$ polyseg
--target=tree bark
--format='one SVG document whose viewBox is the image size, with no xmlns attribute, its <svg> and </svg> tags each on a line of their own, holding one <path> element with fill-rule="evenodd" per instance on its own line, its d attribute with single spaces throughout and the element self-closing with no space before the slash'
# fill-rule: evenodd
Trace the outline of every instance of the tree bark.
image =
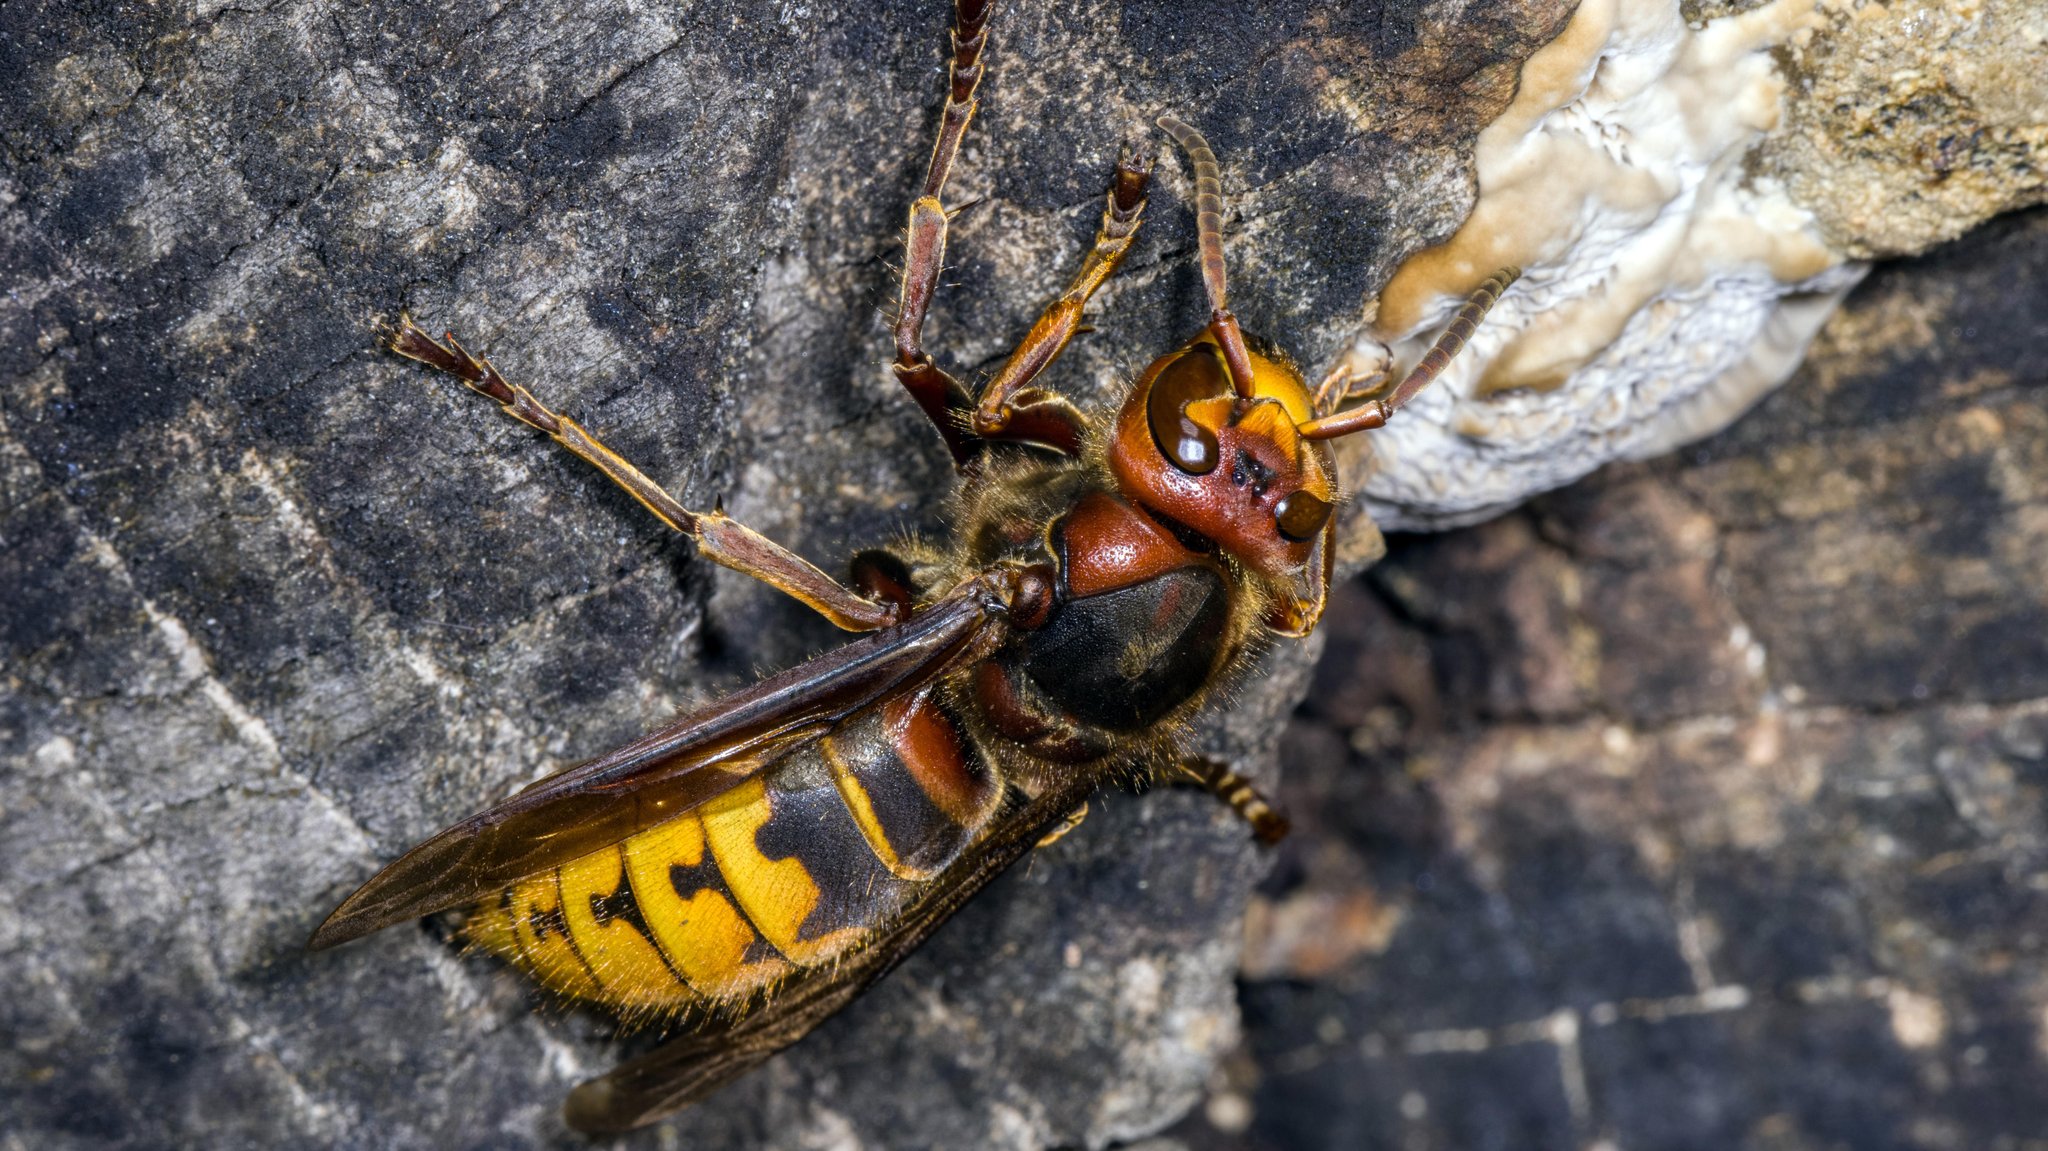
<svg viewBox="0 0 2048 1151">
<path fill-rule="evenodd" d="M 304 0 L 263 7 L 10 4 L 0 14 L 0 721 L 0 1123 L 26 1146 L 580 1146 L 556 1115 L 565 1088 L 637 1048 L 594 1015 L 534 1010 L 523 980 L 418 928 L 311 957 L 300 946 L 321 915 L 380 864 L 448 821 L 837 638 L 806 611 L 700 562 L 618 490 L 459 387 L 376 350 L 372 324 L 402 311 L 459 336 L 696 507 L 714 504 L 832 570 L 854 548 L 945 527 L 946 453 L 883 369 L 899 239 L 941 102 L 945 3 L 351 4 Z M 1643 1126 L 1696 1067 L 1727 1126 L 1762 1147 L 1782 1112 L 1819 1146 L 1837 1100 L 1919 1091 L 1877 1115 L 1931 1147 L 2048 1136 L 2026 1086 L 2038 1081 L 2039 700 L 2040 390 L 2040 218 L 1890 275 L 1841 321 L 1837 354 L 1695 460 L 1633 469 L 1476 531 L 1416 542 L 1331 616 L 1346 655 L 1287 744 L 1305 836 L 1286 861 L 1255 925 L 1306 891 L 1374 892 L 1407 926 L 1314 968 L 1259 929 L 1249 1043 L 1221 1094 L 1251 1097 L 1260 1139 L 1335 1146 L 1398 1129 L 1419 1091 L 1440 1147 L 1534 1114 L 1545 1137 L 1682 1147 L 1686 1128 Z M 1470 145 L 1571 11 L 1561 2 L 1222 5 L 1024 1 L 999 6 L 989 80 L 958 171 L 950 268 L 929 332 L 944 364 L 985 375 L 1071 273 L 1094 228 L 1117 147 L 1168 110 L 1202 127 L 1223 160 L 1238 314 L 1313 372 L 1356 336 L 1365 302 L 1401 259 L 1451 233 L 1471 204 Z M 996 885 L 898 974 L 790 1054 L 638 1146 L 1094 1146 L 1158 1130 L 1200 1099 L 1237 1034 L 1238 921 L 1266 860 L 1206 797 L 1110 794 L 1081 828 Z M 1179 161 L 1163 155 L 1144 232 L 1050 384 L 1101 413 L 1135 370 L 1205 320 Z M 1197 739 L 1242 764 L 1270 769 L 1284 719 L 1305 691 L 1316 642 L 1278 646 Z M 1581 1033 L 1575 1081 L 1550 1049 L 1492 1038 L 1471 1071 L 1410 1053 L 1435 1028 L 1501 1029 L 1573 1011 Z M 1633 1007 L 1729 985 L 1749 998 L 1687 1025 Z M 1351 1061 L 1296 1066 L 1287 1052 L 1322 1049 L 1327 998 Z M 1797 1083 L 1757 1070 L 1800 1054 L 1848 1069 Z M 1538 947 L 1500 921 L 1525 896 Z"/>
</svg>

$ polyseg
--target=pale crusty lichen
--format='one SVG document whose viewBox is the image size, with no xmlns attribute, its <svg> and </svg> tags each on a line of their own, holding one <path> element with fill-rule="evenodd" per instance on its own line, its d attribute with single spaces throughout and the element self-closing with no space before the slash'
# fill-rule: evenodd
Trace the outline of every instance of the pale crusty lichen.
<svg viewBox="0 0 2048 1151">
<path fill-rule="evenodd" d="M 1797 97 L 1788 102 L 1786 121 L 1760 149 L 1760 167 L 1778 176 L 1794 199 L 1810 208 L 1829 243 L 1855 258 L 1909 255 L 1956 237 L 1995 214 L 2048 200 L 2048 6 L 2028 0 L 1906 0 L 1889 4 L 1827 0 L 1827 30 L 1791 63 Z"/>
</svg>

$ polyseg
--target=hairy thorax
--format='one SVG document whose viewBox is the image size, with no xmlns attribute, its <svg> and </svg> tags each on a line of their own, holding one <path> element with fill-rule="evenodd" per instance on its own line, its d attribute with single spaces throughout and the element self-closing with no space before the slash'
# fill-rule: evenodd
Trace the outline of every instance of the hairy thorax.
<svg viewBox="0 0 2048 1151">
<path fill-rule="evenodd" d="M 960 548 L 927 572 L 944 584 L 946 575 L 1010 561 L 1046 570 L 1055 592 L 1043 617 L 1020 622 L 1011 641 L 968 672 L 960 688 L 991 734 L 1032 760 L 1053 764 L 1095 761 L 1114 755 L 1139 759 L 1178 728 L 1238 659 L 1253 628 L 1257 596 L 1234 566 L 1203 538 L 1160 519 L 1118 496 L 1104 468 L 1016 451 L 962 493 Z"/>
</svg>

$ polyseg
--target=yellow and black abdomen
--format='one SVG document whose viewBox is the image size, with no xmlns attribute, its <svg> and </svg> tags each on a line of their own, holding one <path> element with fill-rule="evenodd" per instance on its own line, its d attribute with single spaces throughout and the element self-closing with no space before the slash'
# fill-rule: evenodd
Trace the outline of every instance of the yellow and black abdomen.
<svg viewBox="0 0 2048 1151">
<path fill-rule="evenodd" d="M 1003 785 L 991 765 L 929 689 L 867 710 L 717 799 L 608 848 L 522 880 L 477 907 L 466 930 L 470 941 L 510 959 L 552 990 L 639 1016 L 734 1003 L 795 969 L 830 962 L 900 913 L 925 884 L 982 833 L 999 805 Z"/>
</svg>

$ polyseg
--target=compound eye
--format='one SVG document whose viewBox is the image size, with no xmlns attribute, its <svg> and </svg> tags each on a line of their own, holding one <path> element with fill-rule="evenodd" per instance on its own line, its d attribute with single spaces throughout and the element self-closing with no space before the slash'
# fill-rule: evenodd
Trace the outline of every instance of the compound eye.
<svg viewBox="0 0 2048 1151">
<path fill-rule="evenodd" d="M 1297 491 L 1283 498 L 1275 508 L 1276 524 L 1281 535 L 1296 542 L 1310 540 L 1323 528 L 1331 514 L 1332 504 L 1305 491 Z"/>
<path fill-rule="evenodd" d="M 1163 368 L 1154 380 L 1147 401 L 1147 418 L 1157 447 L 1180 471 L 1193 475 L 1205 475 L 1216 467 L 1221 456 L 1215 434 L 1187 416 L 1185 409 L 1190 402 L 1226 395 L 1231 391 L 1226 369 L 1211 345 L 1197 345 Z"/>
</svg>

